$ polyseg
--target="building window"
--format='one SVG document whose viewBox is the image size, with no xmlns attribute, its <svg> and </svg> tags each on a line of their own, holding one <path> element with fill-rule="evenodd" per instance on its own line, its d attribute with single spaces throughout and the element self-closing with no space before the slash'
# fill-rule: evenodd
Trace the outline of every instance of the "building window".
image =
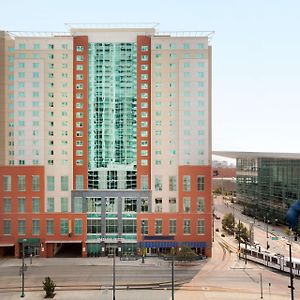
<svg viewBox="0 0 300 300">
<path fill-rule="evenodd" d="M 123 206 L 122 210 L 125 212 L 137 212 L 137 199 L 133 198 L 124 198 L 123 201 Z"/>
<path fill-rule="evenodd" d="M 46 225 L 47 235 L 54 235 L 54 221 L 53 219 L 49 219 L 47 220 L 46 221 Z"/>
<path fill-rule="evenodd" d="M 84 46 L 82 46 L 78 45 L 77 47 L 76 45 L 76 51 L 79 52 L 83 52 L 84 50 Z"/>
<path fill-rule="evenodd" d="M 76 61 L 83 61 L 83 55 L 76 55 Z"/>
<path fill-rule="evenodd" d="M 26 179 L 25 175 L 18 175 L 18 191 L 26 191 Z"/>
<path fill-rule="evenodd" d="M 197 234 L 205 234 L 205 220 L 197 220 Z"/>
<path fill-rule="evenodd" d="M 11 176 L 7 175 L 6 175 L 4 176 L 3 177 L 4 187 L 4 191 L 6 192 L 10 192 L 11 190 Z"/>
<path fill-rule="evenodd" d="M 204 212 L 205 206 L 205 202 L 203 197 L 198 197 L 197 200 L 197 212 L 200 213 Z"/>
<path fill-rule="evenodd" d="M 185 175 L 184 177 L 183 175 L 183 191 L 190 191 L 191 189 L 191 182 L 190 177 L 189 175 Z"/>
<path fill-rule="evenodd" d="M 32 178 L 32 191 L 40 191 L 40 176 L 37 175 L 33 175 Z"/>
<path fill-rule="evenodd" d="M 148 46 L 146 45 L 142 45 L 141 48 L 142 53 L 143 52 L 147 52 L 148 50 Z"/>
<path fill-rule="evenodd" d="M 148 175 L 141 175 L 141 189 L 144 190 L 148 190 Z"/>
<path fill-rule="evenodd" d="M 11 220 L 3 220 L 3 231 L 4 235 L 10 235 L 11 233 Z"/>
<path fill-rule="evenodd" d="M 124 235 L 126 233 L 134 233 L 138 232 L 136 230 L 136 220 L 134 219 L 124 219 L 123 222 L 123 231 Z"/>
<path fill-rule="evenodd" d="M 83 181 L 84 177 L 83 179 L 83 175 L 76 175 L 76 190 L 82 190 L 84 188 Z"/>
<path fill-rule="evenodd" d="M 74 197 L 74 211 L 75 213 L 79 213 L 83 212 L 83 198 L 81 197 Z"/>
<path fill-rule="evenodd" d="M 47 200 L 47 212 L 54 212 L 54 198 L 52 197 L 48 197 Z"/>
<path fill-rule="evenodd" d="M 26 233 L 26 221 L 24 220 L 18 220 L 18 235 L 25 235 Z"/>
<path fill-rule="evenodd" d="M 175 235 L 176 233 L 176 220 L 172 219 L 170 220 L 169 221 L 169 234 L 171 235 Z"/>
<path fill-rule="evenodd" d="M 61 212 L 68 212 L 68 197 L 61 197 Z"/>
<path fill-rule="evenodd" d="M 3 212 L 6 213 L 10 213 L 11 211 L 11 199 L 9 198 L 4 198 L 3 201 Z"/>
<path fill-rule="evenodd" d="M 82 219 L 75 219 L 74 222 L 74 231 L 75 235 L 81 235 L 82 233 Z"/>
<path fill-rule="evenodd" d="M 23 213 L 25 212 L 25 198 L 18 198 L 18 212 Z"/>
<path fill-rule="evenodd" d="M 156 219 L 155 222 L 155 234 L 162 234 L 162 220 L 160 219 Z"/>
<path fill-rule="evenodd" d="M 191 233 L 190 220 L 185 219 L 184 222 L 184 229 L 183 227 L 184 234 L 189 234 Z"/>
<path fill-rule="evenodd" d="M 162 191 L 162 176 L 158 176 L 160 175 L 156 176 L 155 177 L 155 190 L 158 191 Z"/>
<path fill-rule="evenodd" d="M 88 219 L 87 222 L 87 233 L 101 233 L 101 219 Z"/>
<path fill-rule="evenodd" d="M 176 176 L 169 176 L 169 191 L 177 191 L 177 180 Z"/>
<path fill-rule="evenodd" d="M 106 219 L 106 233 L 118 233 L 118 220 L 116 219 Z"/>
<path fill-rule="evenodd" d="M 68 220 L 66 219 L 61 219 L 60 222 L 60 234 L 63 235 L 67 235 L 69 233 L 68 226 Z"/>
<path fill-rule="evenodd" d="M 162 212 L 162 199 L 161 197 L 157 197 L 156 199 L 155 197 L 155 212 Z"/>
<path fill-rule="evenodd" d="M 141 212 L 148 212 L 149 210 L 149 202 L 147 197 L 142 197 L 140 198 L 141 204 Z"/>
<path fill-rule="evenodd" d="M 61 191 L 68 191 L 68 176 L 61 176 Z"/>
<path fill-rule="evenodd" d="M 35 235 L 39 235 L 40 233 L 40 220 L 32 220 L 32 234 Z"/>
<path fill-rule="evenodd" d="M 169 212 L 177 212 L 176 198 L 174 197 L 170 197 L 169 200 Z"/>
<path fill-rule="evenodd" d="M 55 189 L 55 181 L 54 176 L 47 176 L 47 191 L 54 191 Z"/>
<path fill-rule="evenodd" d="M 118 207 L 117 204 L 117 198 L 111 197 L 106 197 L 105 200 L 105 207 L 106 205 L 105 210 L 107 212 L 117 212 Z"/>
<path fill-rule="evenodd" d="M 32 212 L 35 213 L 39 213 L 40 211 L 40 199 L 39 197 L 36 197 L 32 198 Z"/>
<path fill-rule="evenodd" d="M 148 220 L 142 219 L 141 222 L 141 229 L 142 239 L 143 237 L 143 236 L 148 234 Z"/>
<path fill-rule="evenodd" d="M 189 213 L 191 209 L 191 201 L 190 197 L 185 197 L 183 198 L 184 206 L 184 212 Z"/>
<path fill-rule="evenodd" d="M 148 61 L 148 55 L 142 55 L 141 57 L 141 61 Z"/>
<path fill-rule="evenodd" d="M 203 176 L 197 176 L 197 190 L 200 191 L 204 191 L 205 189 L 205 177 Z"/>
</svg>

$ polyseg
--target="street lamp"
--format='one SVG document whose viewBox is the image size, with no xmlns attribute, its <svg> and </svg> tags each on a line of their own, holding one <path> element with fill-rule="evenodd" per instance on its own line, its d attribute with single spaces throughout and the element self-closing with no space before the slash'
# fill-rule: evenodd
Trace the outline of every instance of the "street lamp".
<svg viewBox="0 0 300 300">
<path fill-rule="evenodd" d="M 142 263 L 144 263 L 144 233 L 145 233 L 144 231 L 145 227 L 144 229 L 145 224 L 145 220 L 142 220 Z"/>
<path fill-rule="evenodd" d="M 115 261 L 116 247 L 113 247 L 113 295 L 112 299 L 115 300 Z"/>
<path fill-rule="evenodd" d="M 172 254 L 172 300 L 174 300 L 174 248 L 171 248 Z"/>
<path fill-rule="evenodd" d="M 266 232 L 267 246 L 267 250 L 268 250 L 270 246 L 269 247 L 268 238 L 269 238 L 268 233 L 268 224 L 269 222 L 268 215 L 267 213 L 267 217 L 268 218 L 264 217 L 264 220 L 266 224 Z"/>
<path fill-rule="evenodd" d="M 24 290 L 24 282 L 25 278 L 24 277 L 26 269 L 25 260 L 24 262 L 25 254 L 25 242 L 27 242 L 27 239 L 23 239 L 22 242 L 22 265 L 21 269 L 22 283 L 22 289 L 20 298 L 21 297 L 25 297 Z"/>
<path fill-rule="evenodd" d="M 292 255 L 291 244 L 288 244 L 289 250 L 289 259 L 290 275 L 290 285 L 287 287 L 291 289 L 291 300 L 294 300 L 294 289 L 295 289 L 293 280 L 294 276 L 292 270 L 293 270 Z"/>
</svg>

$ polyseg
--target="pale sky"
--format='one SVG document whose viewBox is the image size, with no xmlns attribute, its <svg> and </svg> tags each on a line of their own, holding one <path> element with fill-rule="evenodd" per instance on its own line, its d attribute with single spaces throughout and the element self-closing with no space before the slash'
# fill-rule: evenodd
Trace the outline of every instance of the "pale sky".
<svg viewBox="0 0 300 300">
<path fill-rule="evenodd" d="M 44 0 L 0 0 L 0 29 L 11 31 L 67 31 L 64 23 L 72 22 L 77 23 L 132 23 L 159 22 L 158 31 L 203 31 L 210 30 L 216 32 L 212 40 L 213 56 L 213 150 L 287 152 L 300 152 L 300 140 L 298 136 L 300 129 L 300 2 L 296 0 L 147 0 Z"/>
</svg>

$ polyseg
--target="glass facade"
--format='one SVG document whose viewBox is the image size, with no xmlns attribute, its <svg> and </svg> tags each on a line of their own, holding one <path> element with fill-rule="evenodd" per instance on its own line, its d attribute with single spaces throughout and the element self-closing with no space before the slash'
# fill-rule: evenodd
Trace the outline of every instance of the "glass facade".
<svg viewBox="0 0 300 300">
<path fill-rule="evenodd" d="M 300 197 L 300 160 L 292 159 L 266 158 L 237 158 L 237 201 L 243 204 L 245 213 L 260 219 L 267 217 L 272 224 L 278 221 L 281 223 L 285 223 L 285 219 L 286 213 L 290 205 Z"/>
<path fill-rule="evenodd" d="M 89 170 L 88 187 L 91 189 L 136 189 L 136 152 L 136 84 L 136 68 L 137 58 L 136 43 L 89 43 L 89 155 L 88 166 Z"/>
</svg>

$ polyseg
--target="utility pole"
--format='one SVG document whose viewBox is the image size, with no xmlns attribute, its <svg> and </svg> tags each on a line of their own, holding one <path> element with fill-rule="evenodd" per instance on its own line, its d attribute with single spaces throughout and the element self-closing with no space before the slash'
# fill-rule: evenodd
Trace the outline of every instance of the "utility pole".
<svg viewBox="0 0 300 300">
<path fill-rule="evenodd" d="M 115 300 L 115 256 L 116 248 L 112 248 L 114 249 L 113 258 L 113 300 Z"/>
<path fill-rule="evenodd" d="M 238 247 L 238 256 L 240 260 L 240 253 L 241 249 L 240 244 L 240 237 L 241 239 L 240 235 L 240 231 L 241 227 L 240 218 L 239 220 L 238 227 L 239 225 L 238 234 L 238 244 L 239 242 Z"/>
<path fill-rule="evenodd" d="M 268 226 L 269 220 L 268 219 L 268 215 L 267 213 L 267 218 L 263 218 L 265 219 L 266 227 L 266 236 L 267 244 L 266 242 L 267 246 L 267 251 L 269 249 L 268 236 L 269 238 L 268 233 Z"/>
<path fill-rule="evenodd" d="M 288 244 L 289 248 L 289 256 L 290 262 L 289 260 L 290 268 L 290 285 L 287 287 L 291 289 L 291 300 L 294 300 L 294 288 L 295 290 L 294 286 L 293 281 L 294 276 L 292 270 L 293 270 L 292 257 L 291 244 Z"/>
<path fill-rule="evenodd" d="M 263 291 L 262 278 L 262 273 L 260 273 L 260 282 L 261 296 L 260 298 L 263 299 Z"/>
<path fill-rule="evenodd" d="M 142 220 L 142 244 L 143 242 L 142 247 L 142 263 L 144 263 L 144 233 L 145 227 L 144 229 L 145 225 L 145 220 Z"/>
<path fill-rule="evenodd" d="M 174 300 L 174 248 L 170 249 L 172 250 L 172 300 Z"/>
<path fill-rule="evenodd" d="M 22 281 L 22 285 L 21 296 L 19 297 L 25 297 L 24 290 L 24 285 L 25 277 L 24 279 L 25 275 L 26 267 L 24 259 L 25 257 L 25 245 L 24 245 L 27 240 L 25 239 L 23 239 L 22 242 L 22 264 L 21 271 Z"/>
<path fill-rule="evenodd" d="M 245 265 L 247 265 L 247 241 L 245 241 Z"/>
</svg>

